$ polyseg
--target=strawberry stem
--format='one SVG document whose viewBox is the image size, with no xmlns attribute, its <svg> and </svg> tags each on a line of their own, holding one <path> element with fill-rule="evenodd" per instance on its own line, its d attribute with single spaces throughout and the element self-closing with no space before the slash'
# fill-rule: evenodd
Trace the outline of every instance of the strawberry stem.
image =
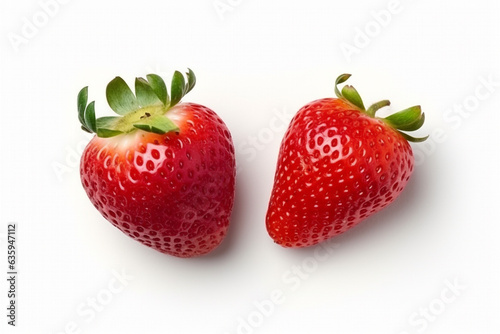
<svg viewBox="0 0 500 334">
<path fill-rule="evenodd" d="M 382 108 L 390 105 L 390 101 L 388 100 L 383 100 L 381 101 L 380 101 L 371 105 L 366 111 L 367 114 L 372 117 L 375 117 L 375 114 L 378 110 Z"/>
</svg>

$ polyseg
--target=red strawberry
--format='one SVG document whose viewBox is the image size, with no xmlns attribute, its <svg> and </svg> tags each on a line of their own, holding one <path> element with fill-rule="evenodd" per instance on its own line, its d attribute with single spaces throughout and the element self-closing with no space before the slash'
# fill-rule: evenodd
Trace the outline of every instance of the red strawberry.
<svg viewBox="0 0 500 334">
<path fill-rule="evenodd" d="M 90 142 L 83 153 L 80 170 L 83 187 L 92 203 L 107 220 L 130 237 L 161 252 L 180 257 L 191 257 L 206 254 L 218 246 L 226 234 L 234 199 L 235 167 L 234 149 L 230 133 L 221 119 L 207 107 L 192 103 L 177 103 L 195 86 L 195 74 L 189 69 L 187 84 L 181 72 L 175 72 L 169 97 L 164 81 L 158 75 L 148 75 L 146 80 L 138 77 L 135 82 L 135 96 L 122 78 L 117 77 L 108 84 L 106 91 L 109 106 L 122 117 L 103 117 L 96 120 L 93 101 L 87 107 L 87 87 L 81 90 L 78 97 L 79 118 L 83 129 L 98 134 Z"/>
<path fill-rule="evenodd" d="M 413 153 L 408 141 L 418 142 L 427 139 L 412 137 L 400 131 L 411 131 L 419 129 L 424 121 L 424 115 L 418 105 L 384 118 L 374 117 L 377 110 L 390 104 L 387 100 L 376 103 L 366 110 L 360 96 L 352 86 L 345 86 L 340 93 L 337 85 L 346 81 L 351 75 L 345 74 L 337 78 L 335 91 L 338 98 L 327 98 L 314 101 L 301 108 L 292 120 L 281 144 L 273 188 L 266 219 L 266 226 L 269 234 L 275 242 L 285 247 L 305 247 L 314 245 L 346 231 L 393 202 L 406 186 L 414 167 Z"/>
</svg>

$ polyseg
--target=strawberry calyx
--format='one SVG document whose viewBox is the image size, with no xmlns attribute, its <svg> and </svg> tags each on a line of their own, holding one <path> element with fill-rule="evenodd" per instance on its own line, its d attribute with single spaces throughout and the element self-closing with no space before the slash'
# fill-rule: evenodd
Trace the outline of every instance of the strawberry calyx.
<svg viewBox="0 0 500 334">
<path fill-rule="evenodd" d="M 192 90 L 196 83 L 196 78 L 193 70 L 189 69 L 186 75 L 187 81 L 182 73 L 175 71 L 172 78 L 169 96 L 164 80 L 156 74 L 148 74 L 145 79 L 140 77 L 135 79 L 135 95 L 126 83 L 121 77 L 117 77 L 110 81 L 106 88 L 106 95 L 107 101 L 112 110 L 120 116 L 109 116 L 96 118 L 95 111 L 95 101 L 88 103 L 88 87 L 81 88 L 77 98 L 78 116 L 82 130 L 91 133 L 96 133 L 98 137 L 107 138 L 138 130 L 161 134 L 173 131 L 179 131 L 178 126 L 166 116 L 167 112 L 179 102 L 186 94 Z"/>
<path fill-rule="evenodd" d="M 376 112 L 380 109 L 390 105 L 390 100 L 384 100 L 374 103 L 367 110 L 365 107 L 360 95 L 354 87 L 350 85 L 345 85 L 340 92 L 338 85 L 345 82 L 352 75 L 348 74 L 343 74 L 336 78 L 335 87 L 335 93 L 337 97 L 351 104 L 356 109 L 370 117 L 379 119 L 381 120 L 397 131 L 407 140 L 411 142 L 421 142 L 426 140 L 429 136 L 421 137 L 413 137 L 404 132 L 416 131 L 421 128 L 425 120 L 425 115 L 421 110 L 421 106 L 417 105 L 392 114 L 384 118 L 376 117 Z"/>
</svg>

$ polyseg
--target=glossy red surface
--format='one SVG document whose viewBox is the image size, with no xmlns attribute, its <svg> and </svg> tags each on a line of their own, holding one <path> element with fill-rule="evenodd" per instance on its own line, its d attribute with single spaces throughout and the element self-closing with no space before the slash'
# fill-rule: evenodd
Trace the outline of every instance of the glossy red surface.
<svg viewBox="0 0 500 334">
<path fill-rule="evenodd" d="M 274 184 L 266 219 L 267 230 L 276 243 L 286 247 L 304 247 L 313 245 L 346 231 L 367 217 L 379 211 L 394 201 L 406 185 L 413 170 L 414 161 L 411 147 L 401 135 L 378 119 L 372 118 L 353 109 L 350 105 L 339 99 L 323 99 L 312 102 L 300 109 L 293 119 L 281 144 Z"/>
<path fill-rule="evenodd" d="M 132 133 L 111 138 L 94 137 L 85 149 L 81 162 L 81 175 L 82 183 L 91 201 L 104 217 L 120 230 L 134 239 L 161 252 L 181 257 L 188 257 L 206 254 L 219 245 L 226 234 L 234 199 L 235 167 L 234 149 L 230 133 L 220 118 L 212 110 L 200 105 L 188 103 L 175 106 L 167 114 L 180 128 L 179 133 L 172 132 L 162 135 L 144 132 L 139 130 Z"/>
</svg>

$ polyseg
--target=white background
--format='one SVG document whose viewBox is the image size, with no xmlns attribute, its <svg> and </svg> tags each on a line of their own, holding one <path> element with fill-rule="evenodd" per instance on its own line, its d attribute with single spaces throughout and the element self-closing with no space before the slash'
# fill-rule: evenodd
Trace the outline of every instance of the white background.
<svg viewBox="0 0 500 334">
<path fill-rule="evenodd" d="M 0 8 L 1 155 L 0 285 L 1 333 L 382 333 L 386 334 L 443 333 L 500 333 L 500 258 L 498 196 L 500 79 L 500 6 L 498 1 L 406 0 L 304 1 L 234 0 L 161 1 L 2 1 Z M 95 99 L 99 116 L 110 112 L 104 98 L 105 85 L 118 74 L 132 84 L 134 77 L 154 72 L 168 78 L 175 69 L 184 71 L 188 66 L 195 71 L 199 83 L 184 100 L 207 105 L 221 115 L 233 134 L 238 159 L 237 191 L 230 231 L 222 245 L 210 255 L 193 259 L 178 259 L 144 247 L 118 231 L 93 208 L 81 187 L 77 163 L 88 138 L 78 127 L 75 97 L 82 86 L 89 85 L 91 99 Z M 315 99 L 333 96 L 335 76 L 345 72 L 354 74 L 348 82 L 356 86 L 367 104 L 387 98 L 392 100 L 392 112 L 420 103 L 428 119 L 417 135 L 432 135 L 425 144 L 414 145 L 418 163 L 413 178 L 399 200 L 326 248 L 291 250 L 274 245 L 266 233 L 264 220 L 271 188 L 279 145 L 288 121 L 302 105 Z M 7 277 L 6 230 L 9 222 L 18 224 L 18 291 L 17 328 L 7 326 Z"/>
</svg>

